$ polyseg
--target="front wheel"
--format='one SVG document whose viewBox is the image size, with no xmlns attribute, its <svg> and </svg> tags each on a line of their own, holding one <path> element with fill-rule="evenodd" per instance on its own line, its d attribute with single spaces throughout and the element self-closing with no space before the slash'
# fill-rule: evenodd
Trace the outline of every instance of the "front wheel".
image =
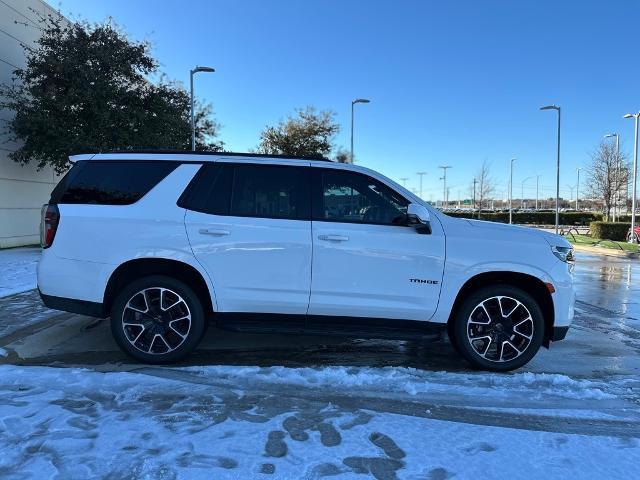
<svg viewBox="0 0 640 480">
<path fill-rule="evenodd" d="M 111 327 L 113 336 L 120 347 L 128 354 L 137 360 L 146 363 L 163 364 L 178 361 L 194 350 L 204 334 L 206 322 L 202 304 L 192 289 L 184 283 L 172 278 L 158 275 L 145 277 L 132 282 L 120 292 L 114 302 L 111 314 Z"/>
<path fill-rule="evenodd" d="M 544 334 L 544 319 L 541 309 L 533 297 L 521 289 L 507 285 L 494 285 L 477 290 L 464 299 L 455 316 L 453 328 L 455 341 L 459 351 L 467 361 L 477 368 L 492 371 L 508 371 L 516 369 L 528 363 L 538 351 L 542 343 Z"/>
</svg>

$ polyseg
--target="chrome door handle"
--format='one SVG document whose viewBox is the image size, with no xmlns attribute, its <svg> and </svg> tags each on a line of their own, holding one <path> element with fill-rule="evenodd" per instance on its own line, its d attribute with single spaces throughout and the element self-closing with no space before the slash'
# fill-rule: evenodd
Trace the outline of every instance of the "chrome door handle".
<svg viewBox="0 0 640 480">
<path fill-rule="evenodd" d="M 327 241 L 340 242 L 348 241 L 349 237 L 341 235 L 320 235 L 319 234 L 318 239 Z"/>
<path fill-rule="evenodd" d="M 199 233 L 209 235 L 221 237 L 219 236 L 225 236 L 230 234 L 230 231 L 221 229 L 207 228 L 201 228 L 203 229 L 199 229 Z"/>
</svg>

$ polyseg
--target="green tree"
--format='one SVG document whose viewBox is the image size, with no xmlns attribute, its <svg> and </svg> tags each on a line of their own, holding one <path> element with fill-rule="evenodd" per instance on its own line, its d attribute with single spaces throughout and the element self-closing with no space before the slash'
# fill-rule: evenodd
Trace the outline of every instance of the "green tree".
<svg viewBox="0 0 640 480">
<path fill-rule="evenodd" d="M 160 76 L 159 82 L 151 82 L 148 76 L 157 73 L 158 63 L 151 57 L 149 43 L 132 41 L 110 21 L 100 24 L 68 23 L 58 17 L 41 17 L 42 35 L 34 49 L 28 49 L 25 68 L 14 70 L 13 84 L 0 86 L 0 105 L 13 111 L 15 115 L 7 124 L 10 142 L 18 142 L 19 148 L 10 154 L 11 159 L 22 164 L 37 162 L 38 169 L 50 164 L 59 173 L 68 169 L 68 153 L 87 153 L 117 149 L 151 148 L 190 149 L 190 95 L 179 85 Z M 223 143 L 215 141 L 220 126 L 211 118 L 211 106 L 197 104 L 197 148 L 220 150 Z"/>
<path fill-rule="evenodd" d="M 262 133 L 258 149 L 259 153 L 315 157 L 328 157 L 333 147 L 333 140 L 340 128 L 334 119 L 335 114 L 330 111 L 319 111 L 310 106 L 305 109 L 297 109 L 295 116 L 289 116 L 285 121 L 281 121 L 277 126 L 267 126 Z"/>
</svg>

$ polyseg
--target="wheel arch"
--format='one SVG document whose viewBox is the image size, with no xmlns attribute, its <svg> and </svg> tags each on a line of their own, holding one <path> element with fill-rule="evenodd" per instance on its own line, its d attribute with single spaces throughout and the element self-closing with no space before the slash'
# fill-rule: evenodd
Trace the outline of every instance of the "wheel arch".
<svg viewBox="0 0 640 480">
<path fill-rule="evenodd" d="M 552 295 L 546 283 L 537 277 L 525 273 L 510 271 L 493 271 L 480 273 L 468 279 L 458 292 L 449 315 L 447 323 L 447 329 L 450 336 L 453 337 L 453 323 L 456 315 L 464 299 L 473 292 L 483 287 L 499 284 L 505 284 L 517 287 L 532 295 L 542 310 L 545 328 L 543 346 L 548 347 L 551 335 L 552 335 L 555 318 L 555 310 Z"/>
<path fill-rule="evenodd" d="M 103 301 L 103 307 L 107 316 L 109 315 L 115 298 L 120 290 L 136 279 L 152 275 L 165 275 L 180 280 L 191 287 L 201 300 L 206 315 L 210 316 L 214 311 L 213 294 L 203 274 L 193 266 L 181 261 L 162 258 L 137 258 L 123 263 L 114 270 L 109 279 L 106 286 Z"/>
</svg>

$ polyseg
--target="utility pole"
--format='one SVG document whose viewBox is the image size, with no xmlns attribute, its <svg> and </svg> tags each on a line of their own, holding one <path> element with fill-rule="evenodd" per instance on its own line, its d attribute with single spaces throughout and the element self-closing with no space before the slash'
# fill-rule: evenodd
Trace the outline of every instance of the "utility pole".
<svg viewBox="0 0 640 480">
<path fill-rule="evenodd" d="M 511 159 L 510 168 L 509 193 L 509 224 L 512 224 L 512 210 L 513 188 L 513 165 L 516 160 L 517 159 L 513 158 Z"/>
<path fill-rule="evenodd" d="M 554 105 L 548 105 L 540 108 L 540 110 L 557 110 L 557 157 L 556 180 L 556 200 L 555 223 L 555 233 L 558 234 L 559 232 L 559 222 L 560 186 L 559 184 L 560 180 L 560 148 L 561 116 L 561 107 Z"/>
<path fill-rule="evenodd" d="M 473 181 L 473 200 L 472 217 L 472 219 L 475 214 L 476 206 L 476 189 L 477 179 L 474 178 Z"/>
<path fill-rule="evenodd" d="M 576 201 L 575 208 L 577 212 L 579 209 L 579 194 L 580 176 L 580 172 L 582 168 L 577 168 L 577 176 L 576 195 Z M 614 212 L 615 210 L 615 205 L 614 207 Z"/>
<path fill-rule="evenodd" d="M 419 195 L 422 200 L 423 198 L 423 176 L 426 175 L 427 172 L 417 172 L 416 174 L 418 175 L 420 179 L 419 186 Z"/>
<path fill-rule="evenodd" d="M 447 165 L 437 167 L 443 169 L 443 177 L 441 177 L 441 181 L 442 179 L 444 184 L 443 187 L 443 205 L 445 205 L 446 206 L 442 208 L 446 208 L 447 196 L 446 177 L 447 169 L 452 168 L 452 167 Z"/>
<path fill-rule="evenodd" d="M 640 116 L 640 112 L 633 114 L 628 114 L 624 115 L 624 118 L 635 118 L 634 150 L 634 154 L 632 180 L 632 192 L 631 225 L 631 233 L 629 243 L 633 243 L 635 232 L 636 221 L 635 223 L 636 212 L 637 180 L 638 146 L 638 124 Z"/>
</svg>

